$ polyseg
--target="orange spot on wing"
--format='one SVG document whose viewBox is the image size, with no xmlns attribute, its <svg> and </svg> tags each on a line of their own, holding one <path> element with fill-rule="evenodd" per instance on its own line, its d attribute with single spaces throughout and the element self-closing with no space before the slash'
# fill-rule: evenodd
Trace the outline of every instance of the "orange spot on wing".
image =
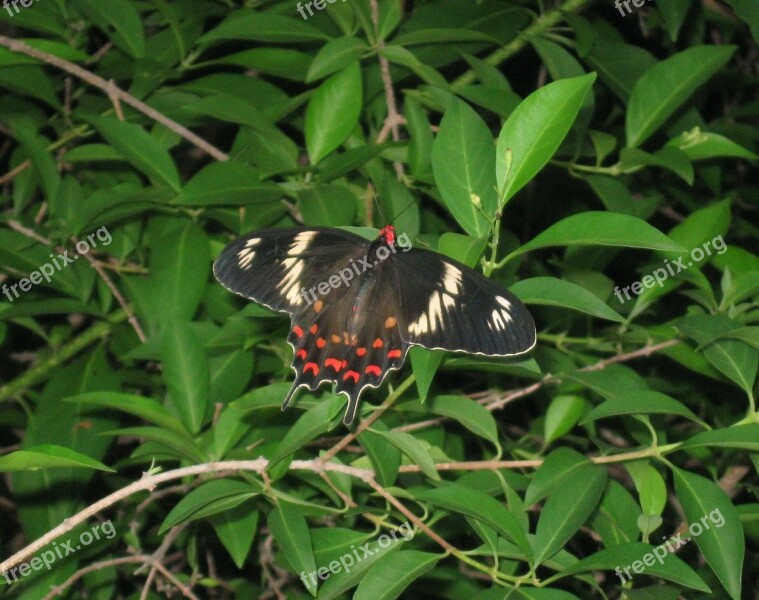
<svg viewBox="0 0 759 600">
<path fill-rule="evenodd" d="M 374 348 L 380 348 L 383 346 L 383 342 L 381 338 L 376 338 L 373 343 L 372 346 Z"/>
<path fill-rule="evenodd" d="M 379 366 L 375 365 L 368 365 L 365 369 L 365 373 L 370 374 L 372 374 L 378 377 L 381 375 L 381 369 Z"/>
<path fill-rule="evenodd" d="M 344 380 L 345 381 L 351 378 L 354 380 L 354 383 L 358 383 L 360 376 L 361 375 L 357 372 L 352 370 L 348 370 L 345 374 L 343 378 Z"/>
<path fill-rule="evenodd" d="M 325 339 L 320 337 L 320 338 L 317 339 L 316 344 L 318 348 L 322 348 L 326 346 L 326 341 Z"/>
<path fill-rule="evenodd" d="M 301 348 L 297 351 L 296 356 L 300 359 L 305 359 L 307 355 L 307 351 L 306 350 Z"/>
<path fill-rule="evenodd" d="M 299 338 L 303 336 L 303 329 L 297 325 L 293 327 L 293 333 Z"/>
<path fill-rule="evenodd" d="M 317 313 L 321 311 L 324 305 L 324 302 L 321 300 L 319 300 L 314 303 L 314 309 Z"/>
<path fill-rule="evenodd" d="M 312 362 L 307 362 L 304 367 L 303 372 L 306 373 L 310 370 L 313 371 L 313 375 L 317 375 L 319 371 L 318 365 L 316 363 Z"/>
<path fill-rule="evenodd" d="M 384 324 L 386 328 L 390 328 L 394 327 L 397 323 L 397 319 L 395 317 L 391 316 L 386 319 Z"/>
<path fill-rule="evenodd" d="M 362 347 L 358 348 L 357 347 L 356 354 L 359 356 L 363 356 L 365 355 L 367 351 L 366 348 Z"/>
<path fill-rule="evenodd" d="M 396 358 L 400 358 L 402 354 L 401 350 L 397 349 L 395 349 L 388 352 L 388 358 L 391 359 Z"/>
<path fill-rule="evenodd" d="M 330 367 L 334 368 L 335 372 L 339 372 L 341 369 L 343 365 L 342 365 L 341 361 L 335 358 L 329 358 L 324 361 L 325 367 Z"/>
<path fill-rule="evenodd" d="M 332 333 L 331 340 L 334 343 L 338 343 L 338 344 L 342 342 L 342 340 L 340 336 Z"/>
<path fill-rule="evenodd" d="M 343 340 L 345 345 L 350 345 L 350 342 L 349 337 L 347 332 L 344 332 L 343 335 Z"/>
</svg>

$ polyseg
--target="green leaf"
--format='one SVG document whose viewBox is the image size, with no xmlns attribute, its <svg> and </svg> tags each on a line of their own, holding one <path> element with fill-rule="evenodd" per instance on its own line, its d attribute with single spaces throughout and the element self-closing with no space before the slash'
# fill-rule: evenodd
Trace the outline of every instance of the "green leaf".
<svg viewBox="0 0 759 600">
<path fill-rule="evenodd" d="M 357 199 L 353 192 L 343 185 L 331 184 L 322 184 L 300 191 L 298 206 L 305 222 L 314 226 L 336 226 L 349 224 L 353 222 L 356 211 Z"/>
<path fill-rule="evenodd" d="M 539 518 L 533 547 L 537 565 L 561 549 L 584 523 L 595 509 L 600 500 L 606 483 L 607 473 L 604 468 L 594 466 L 578 470 L 572 478 L 563 480 L 553 488 L 546 501 Z"/>
<path fill-rule="evenodd" d="M 280 500 L 269 514 L 267 523 L 272 534 L 277 542 L 283 550 L 286 558 L 295 573 L 303 572 L 310 573 L 316 570 L 314 555 L 311 538 L 306 521 L 301 508 L 287 502 Z M 316 597 L 316 588 L 307 584 L 310 593 Z"/>
<path fill-rule="evenodd" d="M 626 137 L 628 147 L 636 148 L 648 139 L 694 92 L 726 64 L 736 50 L 736 46 L 722 45 L 710 45 L 689 48 L 660 62 L 652 67 L 636 82 L 629 100 L 626 118 Z"/>
<path fill-rule="evenodd" d="M 420 441 L 409 434 L 403 432 L 383 431 L 375 429 L 373 432 L 385 438 L 409 458 L 415 464 L 419 466 L 424 474 L 434 480 L 441 479 L 436 470 L 434 462 L 429 452 Z"/>
<path fill-rule="evenodd" d="M 98 461 L 78 452 L 65 447 L 53 444 L 43 444 L 30 447 L 24 450 L 15 451 L 0 457 L 0 472 L 23 471 L 35 471 L 40 469 L 63 468 L 83 468 L 114 472 L 114 470 Z"/>
<path fill-rule="evenodd" d="M 682 403 L 662 393 L 648 390 L 636 390 L 627 392 L 621 392 L 597 406 L 587 415 L 582 419 L 582 424 L 588 423 L 598 419 L 622 415 L 643 414 L 670 414 L 677 415 L 704 425 L 703 421 Z"/>
<path fill-rule="evenodd" d="M 691 437 L 682 444 L 681 448 L 700 447 L 726 448 L 739 449 L 755 452 L 759 452 L 759 424 L 747 424 L 745 425 L 739 425 L 726 428 L 703 432 Z"/>
<path fill-rule="evenodd" d="M 125 393 L 103 391 L 101 392 L 89 392 L 64 398 L 62 401 L 79 404 L 84 404 L 121 411 L 152 423 L 180 434 L 187 435 L 188 431 L 166 408 L 153 399 Z"/>
<path fill-rule="evenodd" d="M 422 404 L 426 401 L 430 386 L 439 367 L 445 356 L 445 352 L 441 351 L 432 351 L 419 347 L 411 347 L 409 353 L 410 362 L 415 376 L 416 385 L 419 395 L 419 400 Z M 2 315 L 0 312 L 0 319 Z"/>
<path fill-rule="evenodd" d="M 139 12 L 134 4 L 125 0 L 72 0 L 73 7 L 91 22 L 99 27 L 105 35 L 109 37 L 114 45 L 133 58 L 142 58 L 145 54 L 145 39 Z"/>
<path fill-rule="evenodd" d="M 204 348 L 188 323 L 176 320 L 165 328 L 162 335 L 161 354 L 163 366 L 163 376 L 170 395 L 171 401 L 187 429 L 194 434 L 199 432 L 211 407 L 209 391 L 210 381 L 209 367 Z"/>
<path fill-rule="evenodd" d="M 202 169 L 191 178 L 177 196 L 176 201 L 181 204 L 194 206 L 243 205 L 253 205 L 274 202 L 280 199 L 283 195 L 280 187 L 272 183 L 261 182 L 256 171 L 245 164 L 233 161 L 211 163 Z"/>
<path fill-rule="evenodd" d="M 546 412 L 544 424 L 544 446 L 547 446 L 567 433 L 578 423 L 586 407 L 586 402 L 583 397 L 575 394 L 561 394 L 554 397 L 551 401 Z"/>
<path fill-rule="evenodd" d="M 457 43 L 466 42 L 474 42 L 478 41 L 499 44 L 502 40 L 481 32 L 475 30 L 462 28 L 436 28 L 434 29 L 420 29 L 398 35 L 393 40 L 393 44 L 402 45 L 424 44 L 453 42 Z"/>
<path fill-rule="evenodd" d="M 499 446 L 497 425 L 493 413 L 477 402 L 464 396 L 440 395 L 432 398 L 427 404 L 428 410 L 435 414 L 445 416 L 455 420 L 474 434 L 484 438 L 491 442 L 497 447 Z"/>
<path fill-rule="evenodd" d="M 182 222 L 180 227 L 168 229 L 151 244 L 150 274 L 148 279 L 150 304 L 145 319 L 155 324 L 155 328 L 166 323 L 177 321 L 189 321 L 198 309 L 207 281 L 211 265 L 208 241 L 202 229 L 195 224 Z"/>
<path fill-rule="evenodd" d="M 509 258 L 537 249 L 554 246 L 601 246 L 624 247 L 682 252 L 686 250 L 662 233 L 641 219 L 624 214 L 595 211 L 588 211 L 572 215 L 556 223 L 510 254 Z"/>
<path fill-rule="evenodd" d="M 490 224 L 486 215 L 495 211 L 497 201 L 494 176 L 495 158 L 492 136 L 486 124 L 469 105 L 457 99 L 446 112 L 440 124 L 439 131 L 433 143 L 431 160 L 435 180 L 445 205 L 461 227 L 471 236 L 480 237 L 489 234 Z M 480 204 L 484 213 L 476 207 L 476 201 Z"/>
<path fill-rule="evenodd" d="M 353 596 L 353 600 L 396 600 L 413 581 L 417 579 L 433 568 L 442 559 L 441 555 L 415 550 L 401 550 L 401 551 L 385 555 L 376 562 L 361 581 Z"/>
<path fill-rule="evenodd" d="M 600 318 L 623 323 L 624 319 L 595 295 L 579 285 L 565 280 L 552 277 L 535 277 L 518 281 L 508 288 L 524 303 L 530 304 L 556 306 L 579 311 Z"/>
<path fill-rule="evenodd" d="M 737 600 L 741 599 L 741 584 L 745 544 L 743 530 L 738 512 L 725 492 L 715 483 L 701 476 L 673 467 L 675 491 L 689 525 L 689 530 L 683 536 L 687 541 L 694 540 L 709 565 L 732 599 Z"/>
<path fill-rule="evenodd" d="M 551 83 L 532 93 L 515 109 L 502 128 L 497 142 L 496 167 L 497 188 L 504 201 L 508 201 L 534 177 L 552 157 L 567 134 L 575 119 L 596 77 L 595 73 L 579 77 L 564 79 Z M 507 153 L 510 149 L 512 159 L 511 168 L 507 171 Z"/>
<path fill-rule="evenodd" d="M 308 410 L 291 426 L 278 446 L 275 452 L 270 458 L 270 466 L 293 453 L 307 443 L 330 429 L 331 421 L 334 411 L 334 405 L 339 401 L 339 397 L 332 397 L 331 400 L 323 400 Z"/>
<path fill-rule="evenodd" d="M 165 518 L 158 531 L 158 536 L 162 535 L 171 528 L 182 523 L 202 519 L 234 508 L 251 498 L 258 495 L 258 491 L 245 482 L 232 479 L 221 479 L 205 483 L 182 497 Z"/>
<path fill-rule="evenodd" d="M 284 42 L 311 42 L 328 40 L 330 37 L 299 19 L 253 9 L 237 9 L 228 18 L 215 28 L 199 38 L 197 43 L 203 47 L 222 40 L 250 40 L 279 43 Z"/>
<path fill-rule="evenodd" d="M 242 504 L 236 507 L 213 516 L 210 521 L 218 537 L 233 560 L 238 569 L 242 569 L 252 548 L 255 537 L 258 531 L 259 512 Z"/>
<path fill-rule="evenodd" d="M 571 565 L 559 574 L 561 578 L 580 573 L 595 571 L 615 571 L 616 575 L 622 582 L 626 582 L 637 573 L 631 568 L 634 564 L 637 572 L 660 578 L 707 593 L 711 591 L 699 576 L 684 562 L 674 554 L 667 551 L 666 545 L 662 544 L 656 548 L 641 542 L 629 542 L 610 547 L 595 553 Z"/>
<path fill-rule="evenodd" d="M 592 464 L 587 458 L 570 448 L 558 448 L 546 456 L 542 465 L 538 468 L 527 489 L 524 502 L 526 507 L 532 505 L 548 495 L 568 478 L 574 478 L 584 470 L 593 468 Z"/>
<path fill-rule="evenodd" d="M 306 145 L 311 164 L 316 164 L 345 141 L 357 125 L 362 110 L 362 77 L 358 61 L 355 61 L 341 71 L 331 76 L 320 85 L 310 99 L 306 109 L 305 130 Z"/>
<path fill-rule="evenodd" d="M 508 540 L 517 544 L 527 558 L 531 557 L 532 553 L 525 534 L 514 515 L 498 501 L 492 497 L 480 491 L 455 484 L 447 483 L 433 489 L 420 491 L 414 495 L 417 500 L 428 502 L 445 510 L 469 516 L 491 527 Z"/>
<path fill-rule="evenodd" d="M 358 442 L 364 450 L 370 461 L 379 483 L 385 487 L 392 486 L 396 480 L 401 462 L 401 453 L 399 449 L 388 440 L 385 436 L 375 433 L 378 429 L 387 428 L 378 421 L 373 424 L 372 428 L 374 431 L 366 430 L 359 435 Z"/>
<path fill-rule="evenodd" d="M 151 135 L 144 131 L 141 126 L 113 118 L 109 118 L 89 116 L 85 118 L 111 146 L 116 149 L 123 158 L 152 180 L 169 185 L 174 191 L 179 192 L 181 188 L 179 174 L 171 157 L 161 144 Z"/>
<path fill-rule="evenodd" d="M 709 132 L 702 132 L 698 127 L 691 131 L 684 132 L 669 141 L 666 145 L 679 149 L 686 154 L 691 161 L 703 160 L 726 157 L 753 160 L 759 159 L 759 155 L 754 153 L 724 136 Z"/>
<path fill-rule="evenodd" d="M 366 43 L 358 38 L 351 36 L 343 36 L 330 41 L 320 48 L 310 65 L 306 78 L 307 84 L 327 76 L 348 66 L 368 50 Z"/>
<path fill-rule="evenodd" d="M 658 516 L 662 514 L 667 501 L 667 494 L 665 482 L 659 472 L 646 461 L 636 461 L 624 464 L 633 479 L 637 491 L 639 495 L 640 503 L 644 515 L 649 516 L 654 515 Z"/>
</svg>

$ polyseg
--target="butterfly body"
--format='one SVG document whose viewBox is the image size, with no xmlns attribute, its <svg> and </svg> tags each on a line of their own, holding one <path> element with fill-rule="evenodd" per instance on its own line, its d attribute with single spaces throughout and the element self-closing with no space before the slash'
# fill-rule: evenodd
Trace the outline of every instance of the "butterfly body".
<svg viewBox="0 0 759 600">
<path fill-rule="evenodd" d="M 217 279 L 231 291 L 291 316 L 291 329 L 287 340 L 294 350 L 293 367 L 296 377 L 283 405 L 284 409 L 300 386 L 313 390 L 326 381 L 334 383 L 336 391 L 349 398 L 344 422 L 349 425 L 354 419 L 362 391 L 367 387 L 379 387 L 389 371 L 401 368 L 409 347 L 414 346 L 492 356 L 511 356 L 529 351 L 535 344 L 535 325 L 525 307 L 512 294 L 462 264 L 430 251 L 410 248 L 410 243 L 401 246 L 392 226 L 386 226 L 373 241 L 339 229 L 325 228 L 270 229 L 254 232 L 228 244 L 213 266 Z"/>
</svg>

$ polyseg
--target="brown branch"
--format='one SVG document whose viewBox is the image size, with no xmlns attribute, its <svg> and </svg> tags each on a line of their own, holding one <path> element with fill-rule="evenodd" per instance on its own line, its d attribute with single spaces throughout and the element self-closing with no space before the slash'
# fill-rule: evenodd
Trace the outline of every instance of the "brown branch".
<svg viewBox="0 0 759 600">
<path fill-rule="evenodd" d="M 106 93 L 111 98 L 112 102 L 116 99 L 128 105 L 157 122 L 162 124 L 217 160 L 227 161 L 229 156 L 182 125 L 171 119 L 123 90 L 114 84 L 75 64 L 61 58 L 34 48 L 18 40 L 0 35 L 0 45 L 14 52 L 26 55 L 54 66 L 73 75 Z"/>
<path fill-rule="evenodd" d="M 389 64 L 389 61 L 382 55 L 381 51 L 385 46 L 385 42 L 379 38 L 379 13 L 378 0 L 370 0 L 371 17 L 375 32 L 377 53 L 384 90 L 387 108 L 387 116 L 383 127 L 383 131 L 387 126 L 392 134 L 392 138 L 395 142 L 400 140 L 399 124 L 403 123 L 403 118 L 398 111 Z M 403 165 L 396 160 L 393 164 L 398 180 L 403 181 L 405 177 Z"/>
<path fill-rule="evenodd" d="M 151 564 L 152 558 L 147 555 L 137 555 L 101 561 L 90 565 L 79 570 L 61 584 L 52 588 L 50 592 L 43 597 L 43 600 L 52 600 L 56 597 L 61 595 L 77 581 L 89 573 L 114 566 L 136 563 L 140 563 Z M 160 563 L 155 563 L 155 568 L 180 591 L 187 598 L 191 600 L 199 600 L 199 598 L 193 594 L 189 588 Z"/>
</svg>

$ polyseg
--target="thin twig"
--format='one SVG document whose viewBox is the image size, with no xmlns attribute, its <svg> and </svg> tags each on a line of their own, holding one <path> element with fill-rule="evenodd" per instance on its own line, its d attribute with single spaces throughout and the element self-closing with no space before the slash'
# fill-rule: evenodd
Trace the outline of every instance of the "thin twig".
<svg viewBox="0 0 759 600">
<path fill-rule="evenodd" d="M 125 299 L 103 268 L 101 263 L 87 253 L 77 255 L 83 256 L 106 284 L 113 294 L 118 303 L 127 315 L 127 320 L 133 328 L 141 342 L 145 342 L 147 338 L 139 322 Z M 9 227 L 27 237 L 47 246 L 55 248 L 59 252 L 66 252 L 65 248 L 55 245 L 52 241 L 45 237 L 13 220 L 9 220 L 7 223 Z M 71 238 L 75 245 L 80 241 L 75 238 Z"/>
<path fill-rule="evenodd" d="M 0 35 L 0 45 L 5 47 L 14 52 L 26 55 L 52 65 L 73 75 L 108 94 L 112 99 L 116 98 L 157 122 L 162 124 L 217 160 L 222 161 L 228 160 L 228 155 L 182 125 L 166 116 L 115 85 L 87 70 L 69 61 L 32 47 L 18 40 Z"/>
<path fill-rule="evenodd" d="M 389 61 L 383 56 L 381 51 L 385 46 L 384 40 L 380 39 L 379 24 L 379 13 L 378 0 L 370 0 L 370 8 L 376 43 L 377 53 L 384 90 L 387 108 L 387 116 L 383 128 L 388 127 L 392 134 L 392 138 L 395 142 L 400 140 L 399 124 L 404 122 L 403 118 L 398 111 L 396 99 L 393 87 L 392 77 L 390 72 Z M 402 163 L 395 161 L 393 163 L 398 180 L 403 181 L 405 177 L 404 169 Z M 380 143 L 380 136 L 377 143 Z"/>
</svg>

